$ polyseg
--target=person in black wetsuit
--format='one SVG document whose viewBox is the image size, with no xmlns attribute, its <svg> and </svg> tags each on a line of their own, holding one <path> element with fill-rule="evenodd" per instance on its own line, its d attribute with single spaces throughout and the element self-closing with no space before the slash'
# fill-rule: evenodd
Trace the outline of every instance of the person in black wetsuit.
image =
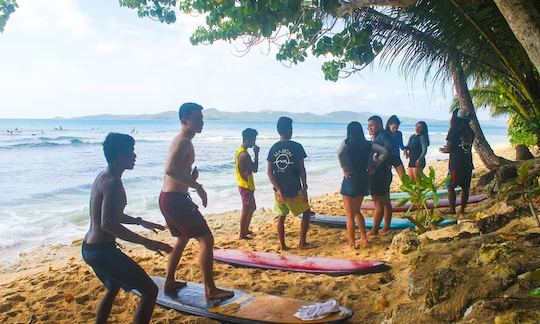
<svg viewBox="0 0 540 324">
<path fill-rule="evenodd" d="M 360 232 L 360 243 L 364 244 L 368 241 L 367 239 L 364 219 L 360 209 L 364 196 L 369 194 L 368 173 L 373 172 L 378 165 L 387 158 L 388 152 L 385 148 L 375 143 L 368 142 L 365 138 L 361 124 L 357 122 L 351 122 L 347 127 L 347 137 L 340 146 L 338 152 L 338 158 L 343 171 L 343 178 L 340 192 L 342 197 L 346 213 L 346 222 L 349 247 L 352 249 L 356 249 L 355 234 L 355 221 L 359 228 Z M 377 159 L 373 162 L 372 157 L 375 152 Z"/>
<path fill-rule="evenodd" d="M 426 165 L 425 157 L 427 152 L 427 148 L 430 144 L 427 124 L 423 121 L 418 121 L 415 126 L 415 134 L 411 135 L 407 146 L 405 152 L 406 157 L 409 158 L 408 171 L 408 175 L 412 183 L 419 181 L 419 178 L 423 171 Z"/>
<path fill-rule="evenodd" d="M 450 206 L 449 214 L 456 214 L 455 208 L 456 198 L 455 188 L 458 186 L 462 187 L 460 214 L 464 214 L 469 195 L 470 184 L 474 167 L 472 157 L 472 146 L 474 138 L 474 133 L 469 124 L 468 114 L 463 109 L 457 109 L 453 111 L 450 123 L 450 128 L 448 132 L 446 145 L 439 150 L 443 153 L 449 153 L 449 180 L 447 184 L 448 190 L 448 195 Z"/>
</svg>

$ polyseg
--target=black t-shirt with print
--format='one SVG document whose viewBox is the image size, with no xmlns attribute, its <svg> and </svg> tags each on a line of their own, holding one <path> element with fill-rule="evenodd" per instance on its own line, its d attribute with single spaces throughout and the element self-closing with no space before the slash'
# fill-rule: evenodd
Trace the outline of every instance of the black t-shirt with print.
<svg viewBox="0 0 540 324">
<path fill-rule="evenodd" d="M 290 140 L 288 141 L 280 141 L 274 144 L 269 151 L 267 159 L 272 165 L 272 173 L 282 192 L 286 197 L 291 198 L 296 196 L 301 189 L 299 162 L 307 157 L 304 149 L 301 144 Z"/>
</svg>

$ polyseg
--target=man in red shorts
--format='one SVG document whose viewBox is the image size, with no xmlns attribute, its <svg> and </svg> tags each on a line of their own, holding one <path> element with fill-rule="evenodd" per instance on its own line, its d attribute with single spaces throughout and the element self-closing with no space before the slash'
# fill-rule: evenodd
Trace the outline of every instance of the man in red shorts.
<svg viewBox="0 0 540 324">
<path fill-rule="evenodd" d="M 213 276 L 213 256 L 214 238 L 196 204 L 192 202 L 188 192 L 189 187 L 194 188 L 201 199 L 205 208 L 207 204 L 207 194 L 201 184 L 197 183 L 198 172 L 191 169 L 195 159 L 195 154 L 192 140 L 196 134 L 202 132 L 203 124 L 202 106 L 195 103 L 184 103 L 179 110 L 179 117 L 182 126 L 180 131 L 175 137 L 170 145 L 165 170 L 164 181 L 159 199 L 159 205 L 171 232 L 177 239 L 173 247 L 173 251 L 169 256 L 165 283 L 164 288 L 166 292 L 173 292 L 185 286 L 185 282 L 175 280 L 175 273 L 183 252 L 190 238 L 195 238 L 199 243 L 199 261 L 205 287 L 206 300 L 231 298 L 235 293 L 216 288 Z"/>
<path fill-rule="evenodd" d="M 255 129 L 250 128 L 246 128 L 242 133 L 243 142 L 238 148 L 235 154 L 235 169 L 238 188 L 241 197 L 242 205 L 242 210 L 240 222 L 240 230 L 239 239 L 251 239 L 251 232 L 249 231 L 249 227 L 253 213 L 256 209 L 256 204 L 254 195 L 255 189 L 253 174 L 258 171 L 259 147 L 255 144 L 258 133 Z M 252 160 L 247 150 L 249 148 L 253 148 L 254 156 L 254 160 Z"/>
</svg>

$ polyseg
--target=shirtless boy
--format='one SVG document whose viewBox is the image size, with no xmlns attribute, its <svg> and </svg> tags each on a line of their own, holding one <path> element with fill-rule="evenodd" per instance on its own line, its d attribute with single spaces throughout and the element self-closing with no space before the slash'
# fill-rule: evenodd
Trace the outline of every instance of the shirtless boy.
<svg viewBox="0 0 540 324">
<path fill-rule="evenodd" d="M 126 292 L 135 289 L 142 294 L 134 319 L 134 323 L 150 323 L 158 291 L 158 287 L 138 264 L 122 252 L 116 245 L 115 239 L 118 238 L 145 246 L 147 249 L 158 252 L 163 251 L 168 253 L 172 250 L 170 246 L 164 243 L 148 239 L 133 232 L 121 224 L 136 224 L 152 230 L 158 229 L 163 230 L 163 226 L 145 221 L 139 217 L 135 218 L 124 214 L 124 209 L 127 203 L 126 195 L 121 178 L 124 171 L 133 169 L 136 157 L 134 150 L 135 139 L 128 135 L 109 132 L 103 144 L 104 153 L 109 166 L 99 174 L 93 183 L 90 200 L 90 228 L 84 238 L 82 245 L 82 257 L 91 266 L 98 277 L 106 287 L 107 291 L 98 308 L 96 316 L 96 323 L 106 323 L 116 296 L 122 287 Z"/>
<path fill-rule="evenodd" d="M 173 292 L 185 286 L 185 282 L 175 280 L 175 273 L 183 252 L 190 238 L 195 238 L 199 244 L 199 262 L 205 287 L 206 300 L 228 298 L 234 296 L 233 292 L 219 289 L 215 286 L 213 275 L 213 256 L 214 238 L 206 222 L 195 203 L 193 203 L 188 192 L 188 188 L 194 188 L 201 199 L 203 206 L 207 207 L 207 194 L 202 185 L 197 182 L 198 172 L 192 166 L 195 160 L 195 154 L 192 140 L 197 133 L 201 133 L 203 126 L 203 116 L 202 111 L 203 107 L 195 103 L 184 103 L 179 110 L 179 118 L 181 122 L 181 130 L 175 137 L 170 145 L 165 170 L 164 181 L 159 199 L 160 210 L 164 216 L 172 235 L 177 238 L 173 248 L 173 252 L 169 255 L 166 277 L 164 288 L 166 292 Z"/>
</svg>

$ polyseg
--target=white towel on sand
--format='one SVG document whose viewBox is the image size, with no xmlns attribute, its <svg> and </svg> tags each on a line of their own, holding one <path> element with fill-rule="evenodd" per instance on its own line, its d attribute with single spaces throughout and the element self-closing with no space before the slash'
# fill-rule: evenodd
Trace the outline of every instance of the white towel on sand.
<svg viewBox="0 0 540 324">
<path fill-rule="evenodd" d="M 316 303 L 311 305 L 305 306 L 301 306 L 298 311 L 294 315 L 294 316 L 304 321 L 321 319 L 333 313 L 341 311 L 338 302 L 332 299 L 322 303 Z"/>
</svg>

